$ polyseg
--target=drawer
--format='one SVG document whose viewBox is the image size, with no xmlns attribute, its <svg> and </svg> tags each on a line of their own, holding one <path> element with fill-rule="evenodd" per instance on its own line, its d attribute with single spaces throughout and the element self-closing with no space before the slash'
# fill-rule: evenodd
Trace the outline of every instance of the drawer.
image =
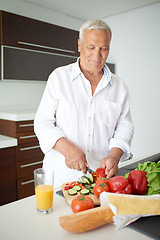
<svg viewBox="0 0 160 240">
<path fill-rule="evenodd" d="M 18 199 L 21 199 L 35 194 L 34 185 L 34 180 L 33 173 L 32 175 L 27 177 L 21 178 L 17 180 L 17 187 L 18 195 Z"/>
<path fill-rule="evenodd" d="M 17 189 L 16 180 L 7 182 L 3 183 L 0 183 L 0 206 L 6 204 L 17 200 Z"/>
<path fill-rule="evenodd" d="M 37 142 L 38 140 L 34 132 L 35 131 L 31 131 L 29 132 L 20 132 L 16 134 L 18 142 L 18 145 L 25 143 L 33 142 Z"/>
<path fill-rule="evenodd" d="M 34 131 L 34 121 L 33 120 L 30 120 L 26 121 L 20 121 L 16 122 L 16 130 L 17 134 L 19 132 L 24 132 L 28 131 L 26 132 Z"/>
<path fill-rule="evenodd" d="M 16 148 L 14 147 L 9 147 L 11 148 L 6 148 L 0 149 L 0 183 L 9 182 L 7 181 L 15 180 L 16 178 Z"/>
<path fill-rule="evenodd" d="M 40 148 L 38 141 L 37 142 L 27 143 L 20 145 L 16 147 L 16 159 L 17 161 L 21 161 L 30 159 L 39 158 L 43 157 L 44 155 Z"/>
<path fill-rule="evenodd" d="M 25 161 L 17 162 L 17 178 L 20 178 L 32 175 L 35 169 L 37 168 L 41 168 L 42 166 L 43 161 L 43 157 L 41 157 L 41 158 L 29 160 Z"/>
</svg>

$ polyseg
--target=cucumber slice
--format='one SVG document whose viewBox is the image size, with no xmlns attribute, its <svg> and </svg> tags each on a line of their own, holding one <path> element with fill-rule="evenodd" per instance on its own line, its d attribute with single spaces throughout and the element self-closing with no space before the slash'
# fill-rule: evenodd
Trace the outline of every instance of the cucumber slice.
<svg viewBox="0 0 160 240">
<path fill-rule="evenodd" d="M 89 178 L 85 176 L 83 176 L 81 177 L 83 184 L 90 184 L 91 183 Z"/>
<path fill-rule="evenodd" d="M 89 190 L 85 188 L 83 189 L 79 192 L 83 195 L 88 195 L 90 191 L 91 190 Z"/>
<path fill-rule="evenodd" d="M 71 189 L 77 190 L 75 191 L 80 191 L 81 189 L 81 187 L 77 185 L 76 185 Z"/>
<path fill-rule="evenodd" d="M 90 192 L 92 194 L 94 194 L 93 189 L 91 189 Z"/>
<path fill-rule="evenodd" d="M 68 192 L 69 195 L 76 195 L 77 194 L 77 190 L 76 190 L 72 188 L 73 189 L 69 189 Z"/>
<path fill-rule="evenodd" d="M 85 188 L 89 190 L 93 189 L 93 187 L 91 185 L 85 184 Z"/>
<path fill-rule="evenodd" d="M 88 177 L 91 183 L 94 183 L 94 178 L 92 174 L 93 173 L 89 173 Z"/>
<path fill-rule="evenodd" d="M 85 184 L 81 181 L 77 181 L 77 183 L 84 185 Z"/>
</svg>

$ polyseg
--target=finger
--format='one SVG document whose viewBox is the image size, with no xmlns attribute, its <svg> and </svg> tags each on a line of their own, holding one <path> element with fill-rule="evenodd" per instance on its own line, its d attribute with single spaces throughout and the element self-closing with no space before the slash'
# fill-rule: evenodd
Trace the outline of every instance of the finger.
<svg viewBox="0 0 160 240">
<path fill-rule="evenodd" d="M 115 164 L 108 172 L 107 174 L 107 178 L 110 178 L 117 174 L 118 170 L 118 168 Z"/>
</svg>

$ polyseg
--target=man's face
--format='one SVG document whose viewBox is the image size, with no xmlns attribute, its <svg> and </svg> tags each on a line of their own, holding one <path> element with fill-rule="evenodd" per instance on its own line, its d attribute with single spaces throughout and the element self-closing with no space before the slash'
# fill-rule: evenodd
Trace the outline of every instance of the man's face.
<svg viewBox="0 0 160 240">
<path fill-rule="evenodd" d="M 87 71 L 93 73 L 100 73 L 105 63 L 109 53 L 110 41 L 110 33 L 108 30 L 107 32 L 104 30 L 97 30 L 93 29 L 91 30 L 85 30 L 84 32 L 83 41 L 78 40 L 78 50 L 80 53 L 80 65 L 82 72 Z"/>
</svg>

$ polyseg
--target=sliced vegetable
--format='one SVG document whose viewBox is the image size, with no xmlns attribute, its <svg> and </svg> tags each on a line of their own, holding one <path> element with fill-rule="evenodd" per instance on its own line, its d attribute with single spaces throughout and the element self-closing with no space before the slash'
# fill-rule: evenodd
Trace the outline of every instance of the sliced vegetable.
<svg viewBox="0 0 160 240">
<path fill-rule="evenodd" d="M 78 191 L 82 190 L 80 189 L 82 188 L 78 185 L 76 185 L 71 189 Z"/>
<path fill-rule="evenodd" d="M 87 183 L 85 184 L 90 184 L 91 183 L 89 178 L 86 176 L 82 176 L 81 179 L 82 179 L 82 183 L 84 184 Z"/>
<path fill-rule="evenodd" d="M 94 183 L 94 178 L 92 173 L 89 173 L 88 177 L 90 181 L 91 184 Z"/>
<path fill-rule="evenodd" d="M 77 190 L 76 190 L 72 188 L 73 189 L 69 189 L 68 192 L 69 195 L 76 195 L 77 194 Z"/>
<path fill-rule="evenodd" d="M 90 192 L 90 190 L 85 188 L 81 190 L 80 193 L 82 195 L 88 195 Z"/>
</svg>

